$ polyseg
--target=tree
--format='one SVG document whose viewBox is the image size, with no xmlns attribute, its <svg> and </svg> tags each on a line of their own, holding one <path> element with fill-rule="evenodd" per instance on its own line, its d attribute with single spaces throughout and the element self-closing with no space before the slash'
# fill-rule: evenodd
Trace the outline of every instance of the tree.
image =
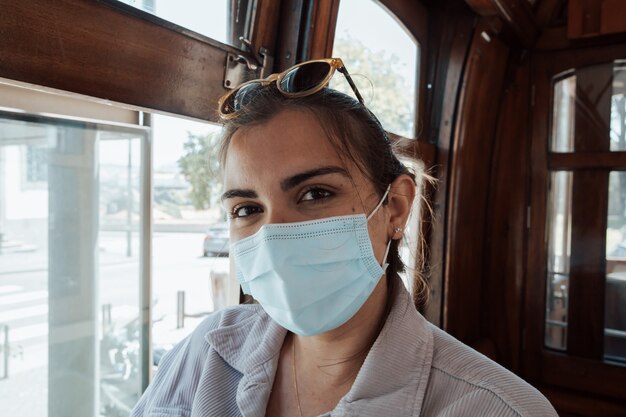
<svg viewBox="0 0 626 417">
<path fill-rule="evenodd" d="M 191 185 L 190 198 L 195 209 L 200 210 L 209 208 L 220 189 L 219 166 L 218 156 L 219 146 L 219 134 L 213 133 L 209 133 L 205 135 L 195 135 L 188 132 L 188 137 L 187 141 L 184 145 L 184 154 L 178 161 L 178 165 L 181 171 L 187 180 Z"/>
<path fill-rule="evenodd" d="M 333 55 L 342 58 L 365 100 L 368 107 L 379 119 L 386 130 L 405 136 L 414 137 L 415 106 L 416 101 L 414 84 L 410 84 L 399 74 L 397 69 L 401 62 L 398 56 L 382 51 L 372 51 L 362 42 L 343 33 L 335 41 Z M 332 87 L 351 95 L 351 88 L 345 83 L 341 82 L 341 84 L 331 83 Z M 368 102 L 368 97 L 373 88 L 373 97 Z M 339 79 L 338 74 L 333 77 Z"/>
</svg>

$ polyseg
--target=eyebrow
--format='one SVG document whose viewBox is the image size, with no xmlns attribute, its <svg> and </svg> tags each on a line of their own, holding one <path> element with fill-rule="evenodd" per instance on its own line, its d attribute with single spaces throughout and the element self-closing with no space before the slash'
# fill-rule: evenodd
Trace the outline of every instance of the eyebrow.
<svg viewBox="0 0 626 417">
<path fill-rule="evenodd" d="M 244 198 L 256 198 L 258 197 L 257 193 L 253 190 L 247 189 L 233 189 L 227 191 L 223 193 L 220 199 L 222 201 L 223 201 L 227 199 L 239 197 Z"/>
<path fill-rule="evenodd" d="M 351 177 L 344 168 L 337 166 L 326 166 L 324 167 L 317 168 L 293 175 L 281 181 L 280 186 L 283 191 L 288 191 L 303 182 L 314 177 L 338 173 L 347 178 Z M 232 189 L 223 193 L 220 199 L 222 201 L 232 198 L 240 197 L 241 198 L 258 198 L 257 194 L 254 190 L 248 189 Z"/>
<path fill-rule="evenodd" d="M 351 178 L 347 171 L 343 168 L 338 166 L 326 166 L 324 167 L 317 168 L 300 173 L 294 175 L 282 180 L 280 184 L 283 191 L 288 191 L 303 182 L 313 177 L 337 173 L 347 178 Z"/>
</svg>

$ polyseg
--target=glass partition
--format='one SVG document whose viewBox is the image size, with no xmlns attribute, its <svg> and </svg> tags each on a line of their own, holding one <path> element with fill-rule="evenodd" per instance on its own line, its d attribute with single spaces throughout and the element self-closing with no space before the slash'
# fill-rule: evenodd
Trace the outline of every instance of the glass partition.
<svg viewBox="0 0 626 417">
<path fill-rule="evenodd" d="M 576 92 L 576 75 L 571 75 L 556 82 L 554 86 L 551 144 L 551 152 L 574 152 L 574 115 Z"/>
<path fill-rule="evenodd" d="M 550 182 L 548 198 L 547 239 L 548 260 L 547 269 L 546 308 L 545 339 L 545 346 L 555 349 L 565 350 L 567 346 L 568 296 L 571 244 L 571 225 L 572 183 L 573 177 L 572 172 L 562 171 L 558 171 L 550 173 Z"/>
<path fill-rule="evenodd" d="M 145 243 L 139 215 L 145 203 L 146 166 L 143 162 L 148 135 L 145 129 L 79 122 L 0 111 L 0 344 L 2 415 L 27 417 L 110 416 L 126 415 L 137 400 L 143 388 L 142 323 L 140 319 L 142 276 L 141 261 Z"/>
<path fill-rule="evenodd" d="M 626 362 L 626 171 L 615 171 L 610 173 L 609 180 L 609 205 L 608 203 L 606 244 L 607 252 L 607 271 L 605 297 L 605 320 L 604 327 L 605 331 L 604 348 L 605 359 Z"/>
</svg>

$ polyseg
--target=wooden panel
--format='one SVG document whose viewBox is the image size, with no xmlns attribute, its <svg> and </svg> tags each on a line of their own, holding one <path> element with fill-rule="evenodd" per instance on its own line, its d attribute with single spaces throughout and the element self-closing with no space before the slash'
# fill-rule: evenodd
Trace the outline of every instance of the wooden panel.
<svg viewBox="0 0 626 417">
<path fill-rule="evenodd" d="M 478 14 L 482 16 L 494 16 L 498 14 L 498 12 L 493 1 L 491 0 L 466 0 L 466 3 Z"/>
<path fill-rule="evenodd" d="M 505 87 L 496 136 L 492 169 L 491 172 L 487 236 L 485 248 L 485 280 L 482 290 L 484 307 L 481 322 L 487 324 L 486 334 L 482 337 L 487 337 L 494 341 L 497 361 L 515 372 L 520 370 L 519 358 L 521 349 L 522 331 L 520 325 L 523 321 L 523 290 L 525 274 L 524 264 L 526 245 L 526 220 L 528 201 L 529 182 L 530 133 L 528 124 L 530 103 L 530 61 L 518 64 L 514 79 Z"/>
<path fill-rule="evenodd" d="M 253 32 L 251 41 L 258 52 L 262 48 L 269 50 L 269 55 L 275 58 L 277 47 L 277 32 L 276 28 L 278 24 L 280 16 L 280 10 L 281 2 L 273 0 L 256 0 L 258 1 L 254 18 L 255 22 L 253 26 Z M 268 71 L 271 73 L 272 69 Z"/>
<path fill-rule="evenodd" d="M 606 275 L 606 267 L 605 263 L 608 196 L 608 171 L 579 171 L 574 173 L 572 196 L 572 218 L 570 272 L 568 303 L 567 352 L 573 355 L 600 360 L 603 356 L 604 336 L 604 295 Z"/>
<path fill-rule="evenodd" d="M 543 63 L 537 70 L 544 72 L 544 77 L 549 72 L 550 77 L 565 71 L 571 70 L 575 68 L 581 68 L 594 65 L 611 63 L 617 59 L 622 59 L 626 57 L 626 37 L 621 43 L 616 43 L 608 45 L 594 45 L 585 48 L 569 49 L 554 51 L 541 51 L 535 54 L 535 58 Z"/>
<path fill-rule="evenodd" d="M 481 21 L 477 26 L 472 42 L 459 103 L 459 116 L 456 125 L 449 182 L 448 211 L 447 216 L 448 232 L 444 313 L 444 328 L 463 342 L 471 344 L 478 340 L 481 314 L 481 284 L 484 273 L 483 256 L 483 245 L 485 238 L 487 196 L 496 122 L 509 49 L 497 39 L 492 39 L 490 43 L 481 36 L 481 32 L 486 28 L 487 22 Z"/>
<path fill-rule="evenodd" d="M 427 237 L 430 252 L 428 277 L 430 290 L 428 303 L 425 308 L 424 314 L 429 321 L 438 326 L 443 327 L 444 275 L 446 271 L 445 245 L 446 241 L 446 220 L 448 185 L 448 174 L 450 165 L 453 129 L 456 123 L 457 107 L 462 75 L 465 67 L 466 57 L 472 39 L 473 17 L 468 8 L 462 8 L 457 4 L 449 5 L 447 9 L 431 11 L 431 26 L 433 33 L 433 39 L 437 40 L 428 51 L 428 72 L 427 79 L 432 88 L 428 90 L 427 105 L 429 117 L 426 139 L 437 144 L 435 174 L 438 180 L 437 188 L 428 193 L 434 196 L 433 207 L 435 215 L 430 233 Z"/>
<path fill-rule="evenodd" d="M 600 30 L 601 17 L 600 4 L 599 0 L 569 0 L 568 7 L 568 37 L 573 38 L 578 38 L 586 36 L 591 36 L 599 34 Z"/>
<path fill-rule="evenodd" d="M 427 47 L 429 23 L 429 12 L 417 1 L 393 0 L 379 0 L 382 5 L 401 22 L 404 26 L 420 44 L 422 48 Z"/>
<path fill-rule="evenodd" d="M 552 86 L 551 81 L 554 74 L 551 68 L 551 62 L 546 55 L 546 60 L 537 59 L 533 64 L 532 82 L 535 88 L 534 105 L 532 109 L 532 135 L 530 164 L 531 172 L 531 187 L 530 191 L 531 207 L 527 246 L 527 269 L 524 298 L 525 315 L 524 332 L 522 350 L 523 354 L 521 371 L 524 378 L 528 380 L 541 381 L 542 358 L 541 354 L 544 344 L 544 328 L 546 297 L 546 272 L 545 227 L 547 196 L 547 147 L 549 131 L 548 117 L 551 113 L 551 96 Z"/>
<path fill-rule="evenodd" d="M 608 364 L 595 360 L 574 357 L 550 351 L 544 351 L 541 358 L 542 368 L 542 379 L 546 384 L 564 387 L 582 392 L 594 394 L 623 401 L 626 401 L 626 368 Z"/>
<path fill-rule="evenodd" d="M 281 2 L 281 9 L 280 13 L 281 29 L 280 28 L 281 35 L 278 41 L 278 45 L 275 60 L 275 71 L 282 71 L 296 64 L 296 60 L 298 55 L 298 42 L 301 30 L 302 19 L 302 15 L 304 8 L 304 0 L 293 0 L 289 1 Z"/>
<path fill-rule="evenodd" d="M 554 170 L 569 170 L 592 169 L 626 169 L 626 152 L 586 152 L 584 153 L 550 153 L 548 159 L 549 169 Z"/>
<path fill-rule="evenodd" d="M 466 0 L 466 3 L 478 14 L 486 17 L 497 16 L 505 22 L 510 31 L 514 34 L 516 39 L 524 46 L 531 47 L 538 34 L 538 28 L 534 18 L 531 6 L 527 0 Z"/>
<path fill-rule="evenodd" d="M 604 0 L 601 4 L 601 19 L 600 32 L 603 34 L 626 32 L 626 5 L 623 0 Z"/>
<path fill-rule="evenodd" d="M 492 0 L 496 6 L 499 14 L 506 24 L 514 34 L 523 47 L 532 47 L 538 35 L 538 28 L 530 5 L 527 0 Z"/>
<path fill-rule="evenodd" d="M 26 82 L 161 111 L 181 114 L 201 119 L 216 121 L 216 101 L 226 90 L 221 86 L 227 51 L 237 52 L 234 48 L 214 42 L 203 41 L 140 19 L 98 2 L 82 0 L 12 2 L 8 0 L 0 0 L 0 9 L 12 12 L 0 14 L 0 77 Z"/>
<path fill-rule="evenodd" d="M 336 24 L 339 6 L 339 0 L 330 0 L 326 1 L 314 1 L 310 26 L 309 47 L 307 53 L 308 59 L 314 59 L 330 57 L 332 54 Z"/>
<path fill-rule="evenodd" d="M 536 22 L 540 28 L 545 28 L 553 25 L 554 21 L 557 17 L 560 11 L 564 6 L 567 0 L 543 0 L 539 1 L 536 7 Z"/>
<path fill-rule="evenodd" d="M 568 37 L 572 39 L 591 37 L 616 33 L 626 32 L 626 9 L 623 0 L 569 0 L 568 17 Z"/>
<path fill-rule="evenodd" d="M 574 416 L 621 416 L 626 415 L 626 404 L 615 401 L 611 401 L 599 396 L 583 396 L 578 392 L 559 389 L 542 385 L 537 387 L 547 398 L 552 404 L 561 417 Z"/>
</svg>

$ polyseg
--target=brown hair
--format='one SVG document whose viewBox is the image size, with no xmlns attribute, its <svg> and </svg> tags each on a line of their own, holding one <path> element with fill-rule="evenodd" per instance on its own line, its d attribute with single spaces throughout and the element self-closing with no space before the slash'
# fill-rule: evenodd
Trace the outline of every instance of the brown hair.
<svg viewBox="0 0 626 417">
<path fill-rule="evenodd" d="M 393 143 L 389 139 L 380 122 L 372 112 L 359 102 L 347 95 L 327 87 L 312 95 L 295 98 L 287 98 L 272 85 L 258 89 L 251 97 L 246 97 L 246 105 L 238 111 L 236 117 L 226 120 L 219 152 L 220 163 L 223 168 L 230 142 L 235 132 L 242 128 L 266 122 L 279 113 L 286 110 L 296 110 L 308 112 L 315 116 L 326 133 L 327 137 L 340 156 L 354 162 L 361 172 L 371 181 L 380 198 L 391 183 L 399 176 L 405 174 L 416 180 L 416 176 L 397 158 Z M 387 260 L 389 264 L 386 271 L 388 279 L 388 310 L 396 288 L 399 275 L 405 268 L 398 251 L 399 240 L 392 240 Z M 422 301 L 427 295 L 427 284 L 422 274 L 424 262 L 422 249 L 417 254 L 414 287 L 414 299 Z"/>
</svg>

